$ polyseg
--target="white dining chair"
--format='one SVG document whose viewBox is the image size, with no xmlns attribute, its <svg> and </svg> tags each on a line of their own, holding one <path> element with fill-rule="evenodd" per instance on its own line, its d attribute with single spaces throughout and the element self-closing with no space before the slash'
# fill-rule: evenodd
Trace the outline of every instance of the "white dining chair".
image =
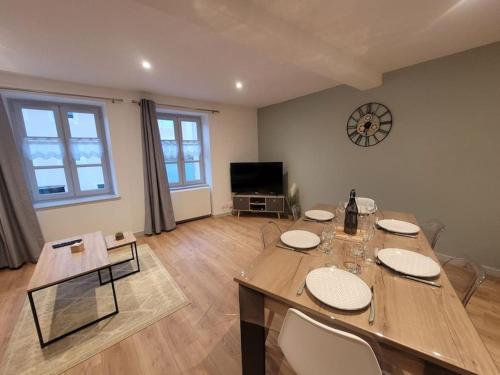
<svg viewBox="0 0 500 375">
<path fill-rule="evenodd" d="M 421 227 L 432 249 L 434 249 L 441 235 L 445 230 L 447 226 L 438 219 L 431 219 L 421 224 Z"/>
<path fill-rule="evenodd" d="M 309 317 L 296 309 L 291 308 L 287 312 L 278 339 L 278 343 L 285 357 L 292 368 L 298 375 L 381 375 L 382 373 L 377 357 L 369 344 L 358 336 L 329 327 Z"/>
</svg>

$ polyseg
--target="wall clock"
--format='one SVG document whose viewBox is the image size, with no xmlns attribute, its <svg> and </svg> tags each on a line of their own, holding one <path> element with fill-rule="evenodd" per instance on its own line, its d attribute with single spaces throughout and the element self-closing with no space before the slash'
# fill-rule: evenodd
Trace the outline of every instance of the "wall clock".
<svg viewBox="0 0 500 375">
<path fill-rule="evenodd" d="M 347 122 L 347 134 L 350 140 L 356 145 L 364 147 L 374 146 L 384 140 L 390 132 L 392 127 L 392 115 L 390 111 L 385 105 L 378 103 L 366 103 L 357 108 L 351 115 Z"/>
</svg>

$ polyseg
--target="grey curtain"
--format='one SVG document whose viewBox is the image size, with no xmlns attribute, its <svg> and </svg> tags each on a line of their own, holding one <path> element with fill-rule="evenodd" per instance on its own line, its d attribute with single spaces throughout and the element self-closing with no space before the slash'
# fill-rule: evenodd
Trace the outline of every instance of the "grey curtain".
<svg viewBox="0 0 500 375">
<path fill-rule="evenodd" d="M 160 134 L 157 121 L 156 108 L 155 102 L 147 99 L 141 99 L 140 105 L 141 109 L 141 122 L 143 153 L 145 197 L 145 225 L 144 232 L 146 235 L 157 234 L 163 231 L 169 231 L 174 229 L 176 225 L 172 206 L 169 186 L 165 167 Z"/>
<path fill-rule="evenodd" d="M 29 191 L 22 170 L 21 156 L 16 146 L 12 132 L 3 103 L 0 96 L 0 267 L 19 268 L 24 262 L 36 262 L 43 246 L 44 241 L 38 220 L 34 210 Z"/>
</svg>

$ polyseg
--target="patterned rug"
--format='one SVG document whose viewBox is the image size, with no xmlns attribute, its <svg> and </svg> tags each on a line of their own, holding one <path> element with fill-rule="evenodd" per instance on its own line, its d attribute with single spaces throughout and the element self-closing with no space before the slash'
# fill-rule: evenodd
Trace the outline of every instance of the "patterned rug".
<svg viewBox="0 0 500 375">
<path fill-rule="evenodd" d="M 39 344 L 31 311 L 27 298 L 11 337 L 0 370 L 0 374 L 58 374 L 98 353 L 183 307 L 189 304 L 187 298 L 150 248 L 146 244 L 138 247 L 141 271 L 116 281 L 115 286 L 119 310 L 119 314 L 113 316 L 41 349 Z M 100 286 L 98 275 L 94 273 L 63 284 L 42 290 L 34 293 L 34 298 L 45 341 L 113 311 L 114 307 L 111 284 Z M 130 258 L 132 253 L 128 247 L 110 251 L 109 256 L 113 262 Z M 116 277 L 133 269 L 137 265 L 133 260 L 113 267 L 113 276 Z M 106 271 L 101 271 L 103 282 L 107 279 Z"/>
</svg>

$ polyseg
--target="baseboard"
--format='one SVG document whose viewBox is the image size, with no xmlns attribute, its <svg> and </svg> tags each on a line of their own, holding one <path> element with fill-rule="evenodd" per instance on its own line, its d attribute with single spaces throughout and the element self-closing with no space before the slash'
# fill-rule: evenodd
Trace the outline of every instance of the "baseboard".
<svg viewBox="0 0 500 375">
<path fill-rule="evenodd" d="M 498 278 L 500 278 L 500 269 L 494 267 L 488 266 L 483 265 L 482 267 L 484 268 L 487 274 L 487 275 L 492 276 Z"/>
<path fill-rule="evenodd" d="M 487 275 L 495 277 L 500 277 L 500 269 L 498 268 L 493 267 L 485 265 L 481 265 L 484 269 Z M 437 256 L 440 261 L 446 261 L 455 258 L 455 257 L 446 254 L 440 253 L 436 253 Z"/>
<path fill-rule="evenodd" d="M 233 215 L 231 211 L 226 211 L 228 212 L 222 212 L 215 214 L 211 215 L 216 218 L 227 216 Z"/>
<path fill-rule="evenodd" d="M 184 223 L 201 219 L 207 218 L 213 215 L 210 214 L 208 215 L 204 215 L 187 219 L 179 221 L 176 221 L 176 224 L 180 224 Z"/>
</svg>

